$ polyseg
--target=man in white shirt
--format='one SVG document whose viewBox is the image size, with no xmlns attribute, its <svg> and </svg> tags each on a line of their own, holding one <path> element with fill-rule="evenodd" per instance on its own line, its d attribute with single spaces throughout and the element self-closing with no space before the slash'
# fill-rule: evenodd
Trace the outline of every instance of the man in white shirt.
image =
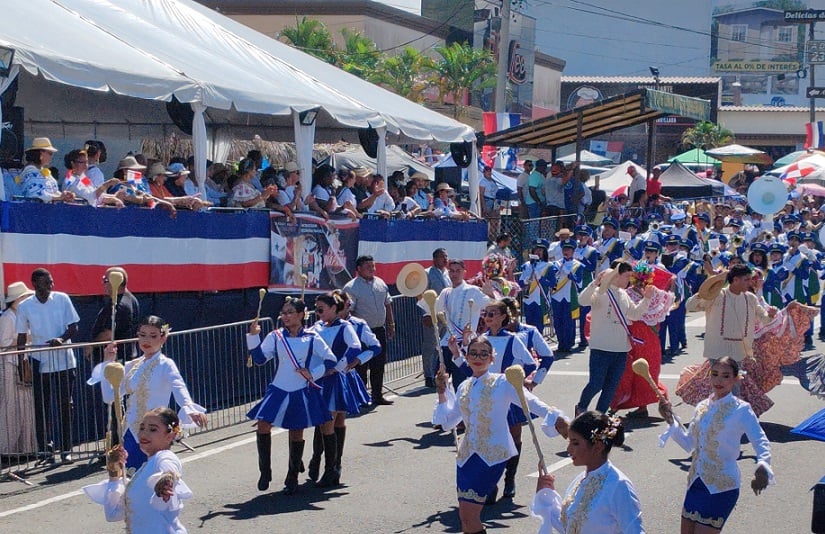
<svg viewBox="0 0 825 534">
<path fill-rule="evenodd" d="M 525 196 L 527 193 L 528 182 L 529 176 L 533 169 L 533 162 L 530 160 L 524 160 L 523 165 L 523 171 L 517 178 L 517 192 L 519 200 L 519 205 L 520 215 L 523 219 L 528 217 L 527 208 L 525 202 Z"/>
<path fill-rule="evenodd" d="M 646 177 L 639 173 L 633 165 L 630 165 L 627 170 L 627 174 L 631 177 L 631 182 L 628 189 L 628 196 L 632 204 L 636 199 L 636 191 L 646 191 L 647 185 L 647 181 Z"/>
<path fill-rule="evenodd" d="M 60 438 L 63 463 L 72 463 L 72 399 L 76 374 L 76 360 L 71 348 L 30 353 L 29 357 L 32 361 L 33 389 L 35 405 L 35 426 L 38 450 L 44 453 L 51 439 L 59 432 Z M 32 345 L 59 347 L 65 344 L 70 344 L 78 329 L 79 316 L 67 294 L 53 291 L 54 281 L 49 271 L 43 268 L 33 270 L 31 279 L 36 294 L 18 305 L 17 324 L 17 350 L 24 350 L 30 332 Z M 55 399 L 59 412 L 59 420 L 55 423 L 50 403 Z"/>
<path fill-rule="evenodd" d="M 422 319 L 423 332 L 422 347 L 422 361 L 426 387 L 435 388 L 435 375 L 437 367 L 439 345 L 438 341 L 444 333 L 446 328 L 442 325 L 436 326 L 435 322 L 431 315 L 429 308 L 423 299 L 418 303 L 424 312 Z M 439 294 L 446 288 L 452 285 L 448 274 L 447 265 L 449 260 L 447 251 L 443 248 L 436 248 L 432 255 L 433 265 L 425 270 L 427 274 L 427 289 L 432 290 Z"/>
</svg>

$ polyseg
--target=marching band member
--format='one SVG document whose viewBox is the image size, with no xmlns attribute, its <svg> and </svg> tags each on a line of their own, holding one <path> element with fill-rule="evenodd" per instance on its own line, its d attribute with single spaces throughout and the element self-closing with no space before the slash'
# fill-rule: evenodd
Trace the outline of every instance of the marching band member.
<svg viewBox="0 0 825 534">
<path fill-rule="evenodd" d="M 698 273 L 702 265 L 690 259 L 688 255 L 694 244 L 688 241 L 681 242 L 674 234 L 668 238 L 667 245 L 671 248 L 674 244 L 680 249 L 676 252 L 672 265 L 667 269 L 676 276 L 673 290 L 675 306 L 669 313 L 660 327 L 659 333 L 660 347 L 662 354 L 672 356 L 678 354 L 681 349 L 687 349 L 686 328 L 686 311 L 685 304 L 687 300 L 693 293 L 693 288 L 697 285 Z M 665 350 L 667 336 L 669 336 L 670 348 Z"/>
<path fill-rule="evenodd" d="M 600 261 L 598 265 L 597 272 L 602 272 L 609 268 L 612 262 L 622 257 L 624 244 L 616 237 L 619 224 L 617 220 L 607 216 L 602 223 L 602 231 L 601 238 L 595 245 L 599 253 Z"/>
<path fill-rule="evenodd" d="M 308 477 L 320 487 L 326 487 L 340 484 L 341 464 L 347 414 L 356 415 L 369 396 L 366 387 L 356 373 L 357 380 L 352 381 L 348 378 L 358 365 L 365 363 L 373 356 L 374 350 L 363 350 L 361 342 L 352 324 L 340 318 L 338 314 L 344 310 L 344 303 L 340 296 L 333 293 L 316 296 L 316 313 L 319 319 L 311 330 L 318 333 L 338 359 L 335 369 L 327 372 L 318 382 L 322 389 L 323 397 L 333 419 L 333 428 L 327 433 L 323 432 L 323 425 L 316 426 L 313 442 L 313 452 L 308 468 Z M 325 467 L 322 477 L 318 481 L 322 451 L 324 453 Z"/>
<path fill-rule="evenodd" d="M 303 328 L 305 317 L 305 305 L 303 301 L 288 297 L 280 311 L 280 316 L 283 327 L 272 331 L 261 342 L 259 337 L 261 329 L 256 320 L 250 326 L 246 342 L 253 360 L 259 366 L 271 360 L 275 360 L 275 374 L 262 400 L 248 412 L 247 417 L 257 421 L 257 445 L 260 476 L 257 487 L 261 491 L 267 490 L 272 479 L 271 464 L 271 427 L 275 426 L 288 430 L 289 452 L 288 472 L 285 479 L 283 493 L 287 495 L 296 493 L 298 485 L 298 474 L 304 470 L 302 458 L 304 446 L 303 430 L 322 424 L 322 433 L 326 435 L 333 434 L 333 422 L 328 406 L 316 381 L 337 365 L 338 360 L 318 333 Z"/>
<path fill-rule="evenodd" d="M 749 213 L 748 218 L 743 219 L 743 223 L 745 224 L 744 235 L 746 243 L 752 243 L 760 240 L 760 236 L 764 234 L 766 227 L 763 223 L 762 214 L 748 209 Z"/>
<path fill-rule="evenodd" d="M 582 276 L 581 287 L 585 287 L 593 281 L 599 261 L 599 252 L 591 245 L 592 241 L 592 229 L 587 225 L 580 225 L 575 228 L 576 236 L 578 240 L 578 246 L 574 253 L 574 258 L 582 264 Z M 580 306 L 579 311 L 579 348 L 584 348 L 588 346 L 588 342 L 585 335 L 586 317 L 590 310 L 590 306 Z"/>
<path fill-rule="evenodd" d="M 431 423 L 450 430 L 463 420 L 466 427 L 466 433 L 459 443 L 457 457 L 457 491 L 462 532 L 467 533 L 483 534 L 487 531 L 479 518 L 483 507 L 505 470 L 508 460 L 518 453 L 509 429 L 507 417 L 512 404 L 521 405 L 519 395 L 503 374 L 489 372 L 498 356 L 488 338 L 482 335 L 469 342 L 464 355 L 472 370 L 472 377 L 462 383 L 454 394 L 448 386 L 448 379 L 444 368 L 440 369 L 436 379 L 438 397 Z M 542 429 L 551 437 L 557 433 L 567 434 L 567 423 L 561 411 L 542 402 L 526 389 L 524 393 L 530 408 L 530 412 L 544 418 Z M 455 336 L 450 336 L 448 347 L 453 357 L 461 357 L 459 343 Z"/>
<path fill-rule="evenodd" d="M 709 250 L 710 260 L 711 265 L 715 271 L 728 267 L 732 256 L 731 252 L 727 250 L 728 238 L 725 234 L 715 234 L 709 239 L 717 239 L 719 243 L 718 249 Z"/>
<path fill-rule="evenodd" d="M 649 265 L 656 266 L 664 268 L 659 258 L 659 255 L 662 249 L 661 245 L 658 241 L 652 240 L 647 240 L 643 245 L 644 256 L 643 261 Z"/>
<path fill-rule="evenodd" d="M 108 380 L 102 379 L 105 366 L 116 359 L 117 353 L 116 343 L 109 344 L 104 350 L 104 361 L 95 368 L 88 384 L 100 382 L 102 397 L 105 403 L 119 402 L 124 395 L 129 395 L 126 405 L 125 420 L 126 428 L 123 442 L 127 455 L 126 468 L 130 470 L 139 468 L 148 458 L 142 451 L 138 439 L 142 415 L 147 413 L 152 407 L 168 405 L 170 396 L 174 396 L 176 402 L 180 408 L 178 415 L 184 425 L 204 427 L 207 421 L 205 408 L 193 402 L 187 387 L 174 361 L 166 356 L 161 351 L 170 330 L 169 325 L 160 317 L 149 315 L 140 321 L 137 331 L 138 345 L 143 355 L 127 362 L 125 368 L 125 376 L 117 396 Z"/>
<path fill-rule="evenodd" d="M 535 373 L 530 379 L 532 387 L 542 383 L 554 361 L 554 355 L 552 350 L 544 337 L 539 330 L 532 326 L 521 322 L 518 319 L 520 316 L 517 300 L 510 297 L 505 297 L 502 301 L 507 307 L 510 320 L 506 327 L 521 339 L 527 349 L 539 363 L 538 368 Z"/>
<path fill-rule="evenodd" d="M 681 514 L 681 533 L 705 532 L 721 532 L 738 499 L 741 475 L 737 464 L 742 434 L 746 435 L 756 451 L 757 465 L 751 487 L 757 496 L 770 484 L 776 483 L 770 465 L 771 459 L 770 444 L 749 404 L 733 395 L 734 386 L 741 379 L 739 362 L 729 357 L 724 357 L 712 363 L 710 375 L 713 391 L 709 398 L 699 403 L 689 424 L 689 430 L 685 429 L 673 414 L 670 403 L 660 404 L 660 412 L 670 425 L 669 430 L 661 436 L 660 447 L 664 445 L 670 436 L 687 452 L 692 454 L 692 462 L 688 477 L 688 488 Z"/>
<path fill-rule="evenodd" d="M 631 235 L 631 239 L 624 242 L 623 252 L 625 259 L 639 260 L 642 259 L 645 237 L 639 234 L 639 224 L 638 220 L 634 218 L 630 218 L 622 222 L 623 230 Z"/>
<path fill-rule="evenodd" d="M 492 299 L 491 285 L 487 283 L 483 289 L 465 282 L 466 269 L 464 261 L 460 259 L 450 259 L 448 263 L 448 273 L 452 286 L 443 290 L 437 298 L 435 308 L 437 313 L 443 313 L 448 326 L 447 331 L 441 340 L 441 345 L 447 372 L 452 376 L 453 386 L 456 389 L 467 376 L 453 363 L 449 347 L 449 339 L 453 336 L 461 340 L 467 327 L 474 333 L 477 329 L 481 312 Z"/>
<path fill-rule="evenodd" d="M 585 466 L 585 471 L 578 475 L 569 485 L 564 498 L 555 490 L 555 478 L 552 474 L 540 475 L 531 509 L 532 514 L 543 519 L 539 534 L 550 534 L 552 528 L 563 534 L 589 533 L 622 534 L 626 533 L 645 534 L 642 522 L 641 505 L 632 481 L 609 461 L 608 456 L 613 446 L 622 446 L 624 442 L 624 428 L 620 419 L 590 411 L 580 414 L 569 425 L 567 450 L 574 466 Z"/>
<path fill-rule="evenodd" d="M 548 295 L 551 287 L 546 277 L 550 265 L 548 253 L 549 243 L 546 239 L 539 238 L 535 242 L 531 251 L 530 260 L 522 265 L 522 273 L 519 279 L 519 283 L 524 291 L 523 305 L 526 322 L 540 331 L 544 331 L 544 308 L 550 306 Z"/>
<path fill-rule="evenodd" d="M 643 242 L 651 241 L 655 241 L 661 245 L 664 241 L 666 236 L 662 230 L 662 216 L 656 213 L 650 213 L 645 217 L 649 224 L 646 232 L 643 233 L 641 237 Z"/>
<path fill-rule="evenodd" d="M 695 215 L 693 221 L 696 232 L 696 242 L 701 250 L 696 259 L 700 259 L 704 253 L 709 252 L 707 242 L 710 237 L 710 231 L 708 227 L 710 224 L 710 218 L 709 214 L 704 212 Z"/>
<path fill-rule="evenodd" d="M 786 304 L 793 300 L 806 305 L 814 304 L 819 294 L 820 287 L 818 273 L 816 269 L 817 261 L 816 254 L 806 246 L 801 244 L 804 232 L 793 231 L 787 234 L 788 248 L 782 267 L 788 272 L 788 277 L 782 282 L 781 289 L 782 297 Z M 805 343 L 807 347 L 813 347 L 812 337 L 813 329 L 812 324 L 805 334 Z"/>
<path fill-rule="evenodd" d="M 671 214 L 670 219 L 673 225 L 671 232 L 672 235 L 676 235 L 680 239 L 688 239 L 695 243 L 697 242 L 697 233 L 695 228 L 691 225 L 685 224 L 687 216 L 683 210 L 678 210 Z"/>
<path fill-rule="evenodd" d="M 758 242 L 750 245 L 750 251 L 747 256 L 747 261 L 753 266 L 763 271 L 766 271 L 768 267 L 768 247 L 764 243 Z"/>
<path fill-rule="evenodd" d="M 193 493 L 181 478 L 183 472 L 181 462 L 171 450 L 171 444 L 180 431 L 180 420 L 174 411 L 165 407 L 159 407 L 145 413 L 139 422 L 138 438 L 140 442 L 140 448 L 147 460 L 130 478 L 126 479 L 123 467 L 128 461 L 128 453 L 121 445 L 107 453 L 107 469 L 110 479 L 97 484 L 85 486 L 83 490 L 92 501 L 103 506 L 106 520 L 110 522 L 125 521 L 127 534 L 148 534 L 165 533 L 186 534 L 186 530 L 179 518 L 185 500 L 191 499 Z"/>
<path fill-rule="evenodd" d="M 773 242 L 768 249 L 769 255 L 768 266 L 762 291 L 762 295 L 769 305 L 779 308 L 784 307 L 784 301 L 781 291 L 782 282 L 788 277 L 788 273 L 784 268 L 784 264 L 783 260 L 786 247 L 778 242 Z"/>
<path fill-rule="evenodd" d="M 572 351 L 575 340 L 576 327 L 575 322 L 579 317 L 578 295 L 583 273 L 582 264 L 573 257 L 576 246 L 576 242 L 571 239 L 561 241 L 562 259 L 552 262 L 547 277 L 552 288 L 551 299 L 553 322 L 558 341 L 557 353 L 568 353 Z"/>
</svg>

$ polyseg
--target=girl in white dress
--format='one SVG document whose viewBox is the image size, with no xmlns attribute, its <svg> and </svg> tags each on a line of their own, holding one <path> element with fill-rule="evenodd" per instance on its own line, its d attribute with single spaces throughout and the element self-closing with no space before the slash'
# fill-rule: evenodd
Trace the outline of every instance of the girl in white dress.
<svg viewBox="0 0 825 534">
<path fill-rule="evenodd" d="M 82 489 L 95 503 L 103 505 L 106 519 L 110 522 L 125 521 L 127 534 L 186 534 L 186 529 L 178 518 L 183 508 L 183 501 L 192 498 L 192 492 L 182 480 L 182 465 L 178 458 L 169 448 L 180 430 L 180 422 L 175 412 L 168 408 L 159 407 L 147 412 L 139 423 L 138 438 L 141 450 L 149 458 L 131 478 L 125 478 L 124 473 L 128 453 L 119 445 L 107 454 L 107 468 L 109 479 Z"/>
<path fill-rule="evenodd" d="M 206 409 L 193 401 L 185 382 L 173 360 L 164 355 L 161 351 L 170 329 L 166 321 L 157 316 L 151 315 L 144 318 L 139 324 L 137 333 L 138 343 L 142 356 L 126 363 L 125 374 L 117 400 L 128 394 L 125 416 L 126 428 L 124 436 L 124 446 L 128 454 L 127 469 L 136 469 L 146 461 L 146 456 L 141 450 L 137 438 L 141 417 L 152 407 L 168 405 L 170 396 L 174 396 L 176 402 L 180 408 L 178 415 L 184 426 L 203 427 L 207 424 Z M 115 400 L 114 391 L 109 382 L 100 378 L 104 376 L 103 368 L 117 357 L 117 348 L 115 342 L 105 348 L 104 361 L 95 368 L 92 377 L 88 383 L 93 384 L 100 381 L 103 401 L 110 404 Z"/>
<path fill-rule="evenodd" d="M 607 459 L 612 446 L 621 446 L 624 441 L 624 430 L 620 419 L 603 415 L 598 412 L 588 411 L 579 415 L 570 423 L 567 450 L 575 466 L 583 466 L 587 469 L 571 482 L 563 499 L 555 490 L 554 475 L 540 475 L 536 494 L 531 507 L 532 514 L 543 519 L 539 534 L 550 534 L 553 529 L 563 534 L 581 534 L 591 532 L 610 534 L 644 534 L 639 500 L 632 482 Z"/>
</svg>

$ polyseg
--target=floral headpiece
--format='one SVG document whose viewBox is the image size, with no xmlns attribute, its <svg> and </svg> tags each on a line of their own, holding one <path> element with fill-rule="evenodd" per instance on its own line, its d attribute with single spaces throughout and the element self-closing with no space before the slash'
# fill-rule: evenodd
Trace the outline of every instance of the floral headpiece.
<svg viewBox="0 0 825 534">
<path fill-rule="evenodd" d="M 493 253 L 484 257 L 482 261 L 482 270 L 487 278 L 496 278 L 504 276 L 504 263 L 498 254 Z"/>
<path fill-rule="evenodd" d="M 654 277 L 654 270 L 646 261 L 638 261 L 634 267 L 631 276 L 631 280 L 634 284 L 640 281 L 645 285 L 649 285 L 653 283 Z"/>
<path fill-rule="evenodd" d="M 171 328 L 170 324 L 166 323 L 165 323 L 160 326 L 161 335 L 167 335 L 171 332 Z"/>
<path fill-rule="evenodd" d="M 619 428 L 621 424 L 621 420 L 615 416 L 608 416 L 607 426 L 600 430 L 594 429 L 591 433 L 590 440 L 591 442 L 600 441 L 606 445 L 611 445 L 617 434 Z"/>
</svg>

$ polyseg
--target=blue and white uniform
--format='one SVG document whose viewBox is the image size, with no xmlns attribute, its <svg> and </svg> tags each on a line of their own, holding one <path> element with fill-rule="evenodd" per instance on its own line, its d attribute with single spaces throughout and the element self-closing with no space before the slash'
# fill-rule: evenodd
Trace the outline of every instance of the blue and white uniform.
<svg viewBox="0 0 825 534">
<path fill-rule="evenodd" d="M 378 339 L 365 320 L 350 314 L 346 319 L 354 328 L 357 336 L 360 341 L 362 350 L 372 352 L 372 357 L 380 356 L 383 350 Z M 371 396 L 367 391 L 362 380 L 355 369 L 351 369 L 347 374 L 347 378 L 353 391 L 360 397 L 359 401 L 363 405 L 367 405 L 371 403 Z"/>
<path fill-rule="evenodd" d="M 361 343 L 352 324 L 337 317 L 332 323 L 327 324 L 322 321 L 317 322 L 309 329 L 319 334 L 338 360 L 333 373 L 328 373 L 317 382 L 322 388 L 324 400 L 331 412 L 345 412 L 351 416 L 359 413 L 363 398 L 368 397 L 365 386 L 356 372 L 357 381 L 353 382 L 347 378 L 349 374 L 345 369 L 357 358 L 363 364 L 373 357 L 372 350 L 362 350 Z"/>
<path fill-rule="evenodd" d="M 293 337 L 286 328 L 279 328 L 268 334 L 261 343 L 258 335 L 247 335 L 247 346 L 256 365 L 262 365 L 272 359 L 275 364 L 275 375 L 267 388 L 263 399 L 247 413 L 247 417 L 254 420 L 264 420 L 275 426 L 289 430 L 296 430 L 308 428 L 322 424 L 332 419 L 329 408 L 325 403 L 320 387 L 315 383 L 310 383 L 297 371 L 299 367 L 307 369 L 315 382 L 336 366 L 338 360 L 318 333 L 302 329 Z"/>
<path fill-rule="evenodd" d="M 533 353 L 534 351 L 539 360 L 539 366 L 532 380 L 534 384 L 541 384 L 545 378 L 554 361 L 553 351 L 538 329 L 530 325 L 525 324 L 518 322 L 516 328 L 515 335 L 519 337 L 529 352 Z"/>
</svg>

